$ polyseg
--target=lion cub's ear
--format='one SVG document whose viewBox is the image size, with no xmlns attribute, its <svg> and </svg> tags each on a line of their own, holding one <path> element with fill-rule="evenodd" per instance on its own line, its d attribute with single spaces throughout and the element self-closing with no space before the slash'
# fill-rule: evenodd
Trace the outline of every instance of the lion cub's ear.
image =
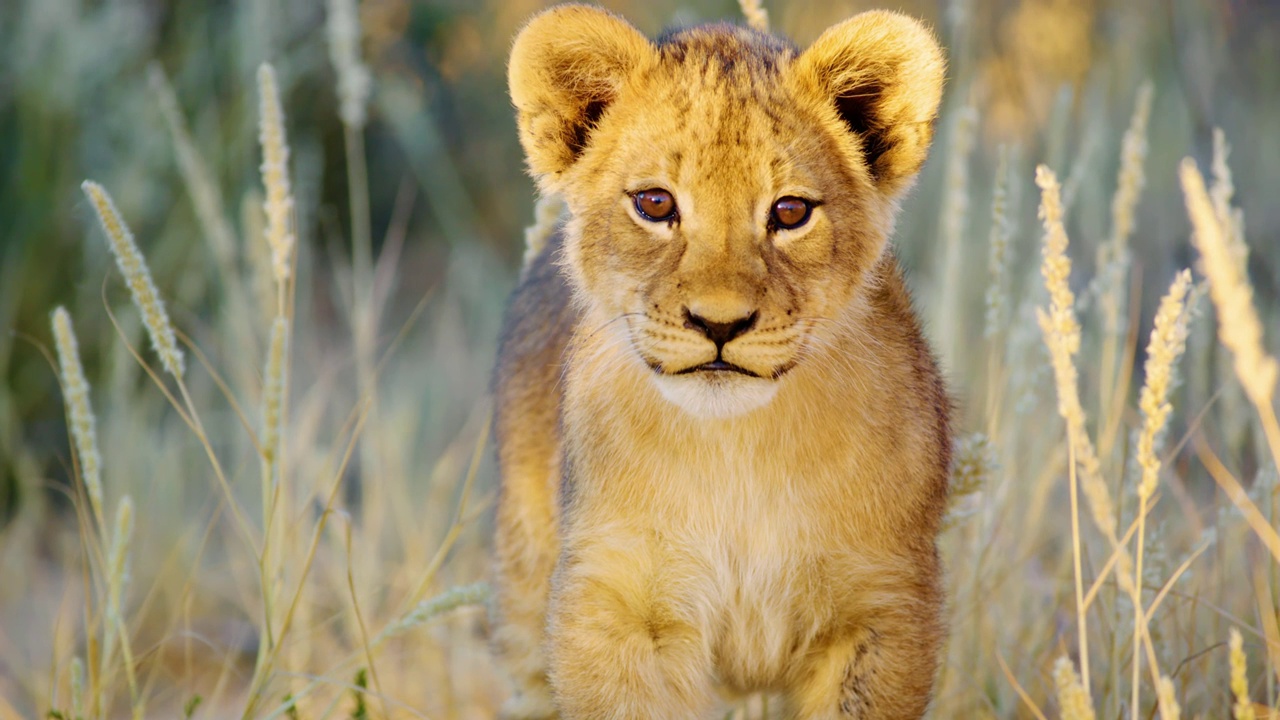
<svg viewBox="0 0 1280 720">
<path fill-rule="evenodd" d="M 655 53 L 652 45 L 639 31 L 623 20 L 599 8 L 581 5 L 558 6 L 534 17 L 517 36 L 511 52 L 508 74 L 510 94 L 518 113 L 519 136 L 531 170 L 544 185 L 552 176 L 567 169 L 580 155 L 596 122 L 629 76 Z"/>
<path fill-rule="evenodd" d="M 862 155 L 876 182 L 888 195 L 896 194 L 908 186 L 925 159 L 932 135 L 933 123 L 940 102 L 945 66 L 942 52 L 932 33 L 913 18 L 887 11 L 864 12 L 828 29 L 796 59 L 789 72 L 798 90 L 831 108 L 838 119 L 860 138 Z"/>
</svg>

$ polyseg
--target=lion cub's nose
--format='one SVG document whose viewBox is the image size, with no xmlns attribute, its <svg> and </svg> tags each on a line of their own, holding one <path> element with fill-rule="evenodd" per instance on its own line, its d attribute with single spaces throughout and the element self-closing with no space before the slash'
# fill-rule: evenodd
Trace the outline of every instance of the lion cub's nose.
<svg viewBox="0 0 1280 720">
<path fill-rule="evenodd" d="M 709 339 L 715 343 L 717 348 L 721 348 L 730 341 L 749 330 L 757 320 L 758 312 L 753 311 L 749 315 L 728 321 L 716 321 L 693 313 L 686 307 L 684 311 L 685 317 L 685 327 L 699 330 Z"/>
</svg>

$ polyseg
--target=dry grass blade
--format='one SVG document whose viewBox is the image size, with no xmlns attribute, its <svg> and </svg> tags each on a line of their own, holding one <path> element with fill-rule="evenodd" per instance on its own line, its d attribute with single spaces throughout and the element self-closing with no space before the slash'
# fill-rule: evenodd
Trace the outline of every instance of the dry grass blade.
<svg viewBox="0 0 1280 720">
<path fill-rule="evenodd" d="M 1001 653 L 997 650 L 996 658 L 1001 669 L 1006 678 L 1015 690 L 1019 697 L 1038 720 L 1047 720 L 1046 716 L 1015 677 Z"/>
<path fill-rule="evenodd" d="M 1247 522 L 1277 562 L 1280 562 L 1280 535 L 1248 496 L 1243 487 L 1225 466 L 1201 436 L 1197 436 L 1195 443 L 1197 453 L 1206 468 L 1227 496 L 1243 514 Z"/>
<path fill-rule="evenodd" d="M 231 509 L 237 525 L 247 546 L 253 549 L 254 554 L 258 554 L 257 543 L 243 510 L 235 496 L 198 417 L 193 414 L 189 396 L 185 394 L 185 384 L 179 381 L 179 388 L 183 393 L 183 401 L 179 401 L 164 384 L 160 376 L 147 364 L 138 351 L 129 344 L 127 335 L 119 323 L 106 301 L 104 284 L 103 293 L 103 304 L 108 317 L 125 348 L 165 397 L 171 407 L 200 441 L 214 471 L 227 504 Z"/>
<path fill-rule="evenodd" d="M 1179 578 L 1188 570 L 1193 562 L 1209 548 L 1211 544 L 1207 542 L 1202 544 L 1186 558 L 1164 583 L 1146 610 L 1144 622 L 1150 623 L 1161 604 Z"/>
</svg>

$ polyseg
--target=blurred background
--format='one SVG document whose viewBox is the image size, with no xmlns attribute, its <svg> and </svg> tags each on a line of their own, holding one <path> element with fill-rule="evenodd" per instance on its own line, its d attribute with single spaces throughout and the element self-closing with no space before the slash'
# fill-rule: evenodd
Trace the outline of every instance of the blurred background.
<svg viewBox="0 0 1280 720">
<path fill-rule="evenodd" d="M 507 50 L 520 23 L 548 3 L 531 0 L 364 0 L 358 3 L 359 51 L 373 81 L 363 133 L 378 319 L 353 311 L 350 138 L 342 120 L 324 0 L 3 0 L 0 11 L 0 695 L 17 718 L 42 716 L 67 704 L 69 658 L 88 652 L 94 614 L 80 609 L 101 585 L 77 526 L 75 476 L 48 321 L 55 305 L 71 310 L 98 418 L 108 498 L 130 494 L 138 507 L 128 605 L 143 664 L 156 660 L 153 708 L 177 708 L 199 695 L 213 709 L 242 696 L 256 652 L 252 563 L 240 559 L 202 449 L 128 351 L 148 345 L 79 183 L 93 178 L 109 190 L 143 250 L 176 324 L 209 357 L 254 424 L 270 322 L 270 280 L 259 276 L 263 224 L 255 75 L 269 61 L 278 73 L 291 155 L 299 246 L 288 443 L 302 549 L 330 476 L 344 480 L 337 503 L 350 515 L 315 575 L 337 590 L 310 604 L 292 685 L 334 649 L 360 646 L 347 629 L 354 597 L 371 618 L 391 616 L 448 534 L 475 446 L 484 436 L 488 377 L 505 297 L 514 285 L 536 197 L 524 169 L 504 80 Z M 1045 357 L 1029 310 L 1040 297 L 1034 164 L 1048 162 L 1068 184 L 1075 283 L 1087 299 L 1099 251 L 1110 235 L 1122 140 L 1144 81 L 1154 89 L 1146 131 L 1145 188 L 1137 201 L 1122 322 L 1138 351 L 1119 359 L 1139 368 L 1153 308 L 1175 272 L 1195 260 L 1175 168 L 1186 155 L 1208 168 L 1214 127 L 1222 128 L 1251 253 L 1248 267 L 1268 332 L 1279 318 L 1280 4 L 1266 0 L 897 0 L 886 2 L 774 0 L 765 3 L 774 29 L 803 47 L 830 25 L 866 8 L 891 7 L 925 19 L 949 48 L 950 76 L 932 156 L 904 210 L 895 241 L 960 402 L 963 429 L 997 435 L 987 414 L 989 338 L 982 341 L 992 200 L 1000 146 L 1009 153 L 1008 333 L 998 340 L 1017 361 L 997 382 L 1056 438 Z M 396 696 L 433 717 L 489 717 L 499 694 L 483 645 L 483 613 L 474 611 L 429 630 L 421 654 L 419 687 Z M 483 580 L 493 472 L 488 449 L 479 455 L 468 521 L 431 588 Z M 235 411 L 209 372 L 195 371 L 192 386 L 238 493 L 255 498 L 253 448 L 243 437 Z M 983 669 L 951 681 L 939 717 L 1021 716 L 1016 697 L 986 652 L 973 645 Z M 733 0 L 604 1 L 651 36 L 668 26 L 742 17 Z M 1204 348 L 1179 389 L 1175 437 L 1231 383 L 1206 318 Z M 380 360 L 375 414 L 356 443 L 349 425 L 360 399 L 352 337 L 366 320 Z M 1215 405 L 1204 431 L 1235 452 L 1241 477 L 1254 478 L 1256 435 L 1239 400 L 1234 408 Z M 174 137 L 174 123 L 184 126 L 213 187 L 213 217 L 200 216 Z M 1050 445 L 1006 442 L 1005 473 L 1023 478 L 1062 471 Z M 1025 667 L 1040 668 L 1069 616 L 1048 594 L 1019 601 L 1046 626 Z M 1019 554 L 1000 575 L 1028 586 L 1057 576 L 1038 559 Z M 1183 466 L 1189 507 L 1212 501 L 1213 483 Z M 1221 687 L 1189 697 L 1205 717 L 1218 717 Z M 1064 529 L 1055 526 L 1028 551 L 1052 554 Z M 1042 672 L 1026 682 L 1042 698 L 1052 685 Z M 374 713 L 415 716 L 392 702 Z M 985 529 L 971 547 L 998 548 Z M 210 668 L 190 658 L 196 640 Z M 355 664 L 338 672 L 350 686 Z"/>
</svg>

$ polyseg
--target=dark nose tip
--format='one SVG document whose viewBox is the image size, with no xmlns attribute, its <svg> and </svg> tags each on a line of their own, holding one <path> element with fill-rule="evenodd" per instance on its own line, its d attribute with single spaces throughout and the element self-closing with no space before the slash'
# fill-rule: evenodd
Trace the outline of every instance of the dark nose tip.
<svg viewBox="0 0 1280 720">
<path fill-rule="evenodd" d="M 744 333 L 754 325 L 758 316 L 758 312 L 752 312 L 750 315 L 726 322 L 717 322 L 694 314 L 685 307 L 685 324 L 687 328 L 700 330 L 709 339 L 721 348 L 730 341 Z"/>
</svg>

